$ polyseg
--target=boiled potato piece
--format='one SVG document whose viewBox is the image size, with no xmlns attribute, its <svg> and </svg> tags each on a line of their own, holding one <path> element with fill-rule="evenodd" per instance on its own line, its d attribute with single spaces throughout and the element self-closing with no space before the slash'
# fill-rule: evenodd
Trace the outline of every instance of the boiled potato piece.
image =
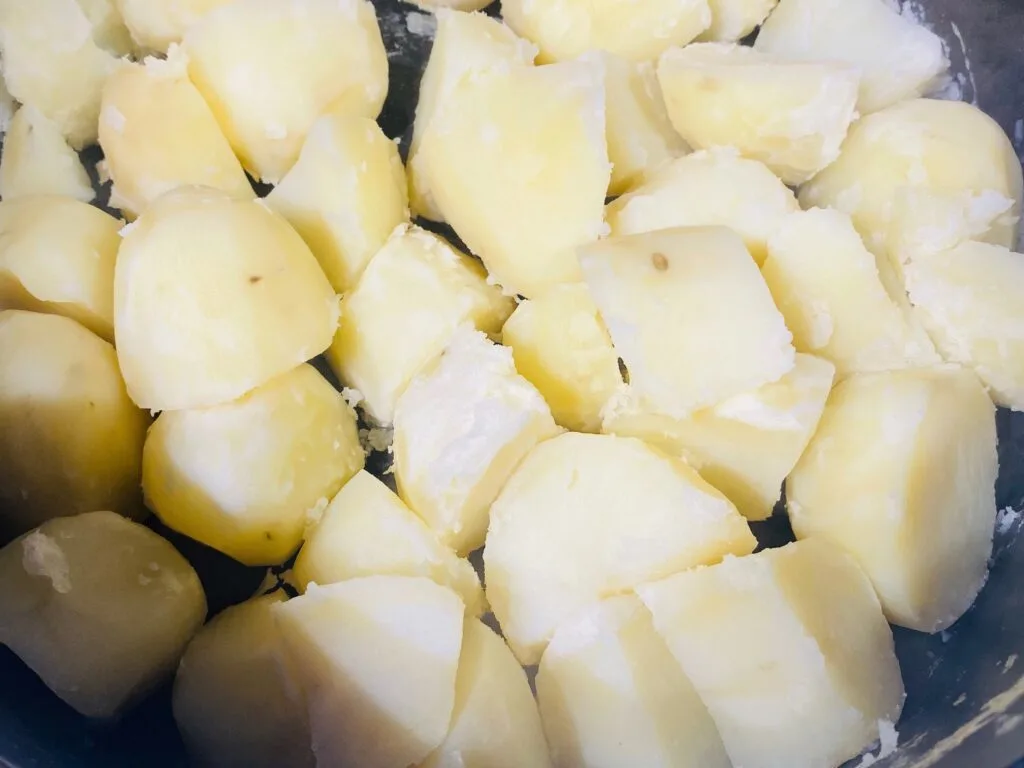
<svg viewBox="0 0 1024 768">
<path fill-rule="evenodd" d="M 329 107 L 359 116 L 376 118 L 384 102 L 388 84 L 388 60 L 372 4 L 366 0 L 241 0 L 215 8 L 187 30 L 184 44 L 188 57 L 188 75 L 206 100 L 246 170 L 264 182 L 277 184 L 297 160 L 305 137 L 318 116 Z"/>
<path fill-rule="evenodd" d="M 777 5 L 780 0 L 709 0 L 712 16 L 711 26 L 697 38 L 702 41 L 725 42 L 736 42 L 747 36 L 765 20 Z"/>
<path fill-rule="evenodd" d="M 880 728 L 896 723 L 903 705 L 904 691 L 891 633 L 869 581 L 851 557 L 826 543 L 812 540 L 742 558 L 730 558 L 713 567 L 694 570 L 637 588 L 638 594 L 653 615 L 655 625 L 714 718 L 732 764 L 749 768 L 818 768 L 841 765 L 879 738 Z"/>
<path fill-rule="evenodd" d="M 125 66 L 109 78 L 104 88 L 99 125 L 99 141 L 112 181 L 111 204 L 133 219 L 162 194 L 181 186 L 200 185 L 218 189 L 240 199 L 252 198 L 254 193 L 240 165 L 208 106 L 188 78 L 185 59 L 180 49 L 173 48 L 168 59 L 147 58 L 144 63 Z"/>
<path fill-rule="evenodd" d="M 695 152 L 665 165 L 647 177 L 642 185 L 606 206 L 606 218 L 613 236 L 628 235 L 673 227 L 718 225 L 729 227 L 739 234 L 756 262 L 762 264 L 767 254 L 767 239 L 787 213 L 799 210 L 795 195 L 763 163 L 743 158 L 730 148 Z"/>
<path fill-rule="evenodd" d="M 310 251 L 288 223 L 257 201 L 232 200 L 225 192 L 191 186 L 170 192 L 156 201 L 124 235 L 115 270 L 115 329 L 119 362 L 133 401 L 153 411 L 205 407 L 229 402 L 326 350 L 338 325 L 339 309 L 337 297 Z"/>
<path fill-rule="evenodd" d="M 7 87 L 3 77 L 0 77 L 0 128 L 4 133 L 8 130 L 17 106 Z M 0 69 L 0 75 L 2 75 L 2 69 Z"/>
<path fill-rule="evenodd" d="M 857 71 L 837 64 L 789 62 L 744 46 L 715 43 L 702 43 L 666 51 L 659 60 L 658 74 L 670 120 L 685 141 L 696 150 L 725 146 L 736 148 L 743 156 L 763 162 L 787 184 L 801 184 L 836 159 L 855 112 L 859 80 Z"/>
<path fill-rule="evenodd" d="M 568 433 L 539 444 L 522 462 L 493 505 L 484 556 L 487 597 L 513 651 L 522 664 L 536 664 L 560 622 L 595 601 L 696 565 L 714 562 L 729 554 L 748 554 L 756 544 L 748 526 L 730 502 L 681 461 L 654 450 L 638 440 L 613 436 Z"/>
<path fill-rule="evenodd" d="M 49 521 L 0 550 L 0 578 L 5 586 L 0 596 L 0 644 L 9 646 L 62 700 L 87 717 L 111 718 L 133 704 L 171 673 L 190 638 L 198 630 L 206 614 L 205 596 L 195 571 L 170 543 L 145 527 L 110 512 L 99 511 Z"/>
<path fill-rule="evenodd" d="M 266 198 L 267 204 L 285 218 L 305 240 L 336 291 L 343 294 L 353 287 L 369 260 L 383 245 L 394 229 L 409 218 L 405 173 L 396 147 L 372 119 L 349 115 L 342 111 L 332 111 L 319 118 L 310 129 L 297 162 Z"/>
<path fill-rule="evenodd" d="M 462 79 L 436 111 L 421 151 L 430 175 L 432 194 L 442 215 L 471 250 L 482 259 L 492 277 L 507 293 L 533 297 L 554 284 L 580 281 L 575 249 L 603 233 L 603 209 L 610 173 L 605 136 L 605 107 L 603 69 L 594 62 L 578 61 L 544 67 L 514 67 Z"/>
<path fill-rule="evenodd" d="M 136 48 L 118 7 L 119 0 L 76 0 L 79 6 L 86 16 L 92 26 L 92 36 L 95 43 L 101 48 L 119 57 L 129 56 L 135 52 Z"/>
<path fill-rule="evenodd" d="M 639 438 L 672 455 L 682 458 L 708 482 L 728 497 L 748 520 L 763 520 L 770 517 L 779 499 L 783 481 L 795 466 L 814 434 L 832 387 L 835 367 L 827 361 L 807 354 L 797 354 L 794 368 L 779 380 L 699 411 L 684 419 L 674 419 L 650 409 L 628 389 L 608 406 L 603 429 L 606 433 Z"/>
<path fill-rule="evenodd" d="M 343 298 L 341 326 L 327 353 L 328 362 L 341 380 L 359 391 L 367 414 L 381 424 L 391 424 L 397 399 L 420 369 L 439 356 L 460 324 L 469 323 L 485 332 L 496 333 L 512 309 L 512 302 L 502 296 L 496 287 L 489 285 L 481 266 L 440 238 L 420 228 L 401 225 L 371 261 L 354 289 Z"/>
<path fill-rule="evenodd" d="M 756 265 L 737 234 L 721 226 L 671 229 L 604 240 L 580 249 L 580 261 L 589 288 L 618 351 L 625 362 L 633 388 L 661 412 L 677 417 L 777 380 L 794 367 L 792 339 Z"/>
<path fill-rule="evenodd" d="M 421 516 L 442 541 L 464 555 L 482 546 L 487 532 L 489 508 L 517 465 L 538 443 L 560 432 L 543 397 L 528 381 L 516 373 L 511 350 L 491 343 L 486 336 L 467 328 L 459 328 L 439 360 L 414 378 L 396 404 L 394 428 L 394 472 L 400 496 Z"/>
<path fill-rule="evenodd" d="M 165 53 L 172 43 L 180 43 L 187 29 L 196 23 L 205 15 L 216 8 L 233 2 L 233 0 L 114 0 L 118 7 L 134 41 L 144 49 L 159 53 Z"/>
<path fill-rule="evenodd" d="M 585 284 L 555 286 L 534 299 L 521 302 L 502 328 L 502 343 L 512 349 L 515 366 L 519 373 L 538 389 L 548 404 L 557 423 L 573 431 L 598 432 L 601 426 L 601 410 L 622 383 L 616 351 Z"/>
<path fill-rule="evenodd" d="M 445 739 L 454 706 L 457 668 L 463 636 L 463 604 L 455 593 L 424 578 L 373 576 L 320 587 L 312 586 L 304 595 L 274 607 L 289 662 L 303 689 L 312 731 L 312 742 L 318 765 L 388 768 L 418 764 Z"/>
<path fill-rule="evenodd" d="M 112 346 L 68 318 L 13 310 L 0 312 L 0 541 L 22 533 L 54 517 L 108 509 L 126 515 L 142 515 L 139 485 L 142 446 L 150 419 L 128 399 Z"/>
<path fill-rule="evenodd" d="M 555 766 L 594 766 L 632 768 L 639 766 L 671 766 L 675 768 L 732 768 L 716 727 L 708 711 L 653 626 L 651 615 L 635 595 L 622 595 L 598 603 L 560 625 L 543 656 L 537 677 L 538 699 Z"/>
<path fill-rule="evenodd" d="M 93 201 L 95 194 L 90 179 L 78 156 L 65 141 L 58 126 L 33 107 L 27 106 L 17 111 L 5 131 L 2 154 L 0 154 L 0 197 L 5 201 L 33 195 L 61 195 L 85 202 Z"/>
</svg>

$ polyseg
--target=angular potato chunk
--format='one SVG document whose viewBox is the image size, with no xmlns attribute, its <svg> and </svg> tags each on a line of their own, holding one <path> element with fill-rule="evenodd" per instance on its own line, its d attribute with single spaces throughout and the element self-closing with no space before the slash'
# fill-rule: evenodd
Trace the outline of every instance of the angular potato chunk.
<svg viewBox="0 0 1024 768">
<path fill-rule="evenodd" d="M 188 74 L 206 100 L 245 169 L 264 182 L 276 184 L 296 162 L 305 137 L 318 116 L 328 108 L 376 119 L 387 93 L 388 62 L 373 6 L 366 0 L 239 0 L 208 11 L 186 34 L 184 46 L 188 56 Z"/>
<path fill-rule="evenodd" d="M 286 222 L 260 202 L 233 200 L 224 192 L 190 186 L 163 195 L 125 232 L 115 269 L 115 326 L 119 363 L 133 401 L 154 411 L 198 408 L 226 403 L 325 351 L 338 325 L 339 309 L 337 297 L 307 246 Z"/>
<path fill-rule="evenodd" d="M 60 195 L 86 202 L 93 201 L 95 194 L 90 179 L 78 156 L 65 141 L 58 126 L 33 107 L 25 106 L 17 111 L 4 133 L 3 151 L 0 155 L 0 197 L 5 201 L 33 195 Z"/>
<path fill-rule="evenodd" d="M 227 5 L 235 0 L 115 0 L 122 14 L 124 21 L 136 43 L 144 49 L 159 53 L 166 53 L 172 43 L 180 43 L 187 29 L 199 21 L 203 16 L 219 6 Z"/>
<path fill-rule="evenodd" d="M 732 768 L 713 720 L 662 639 L 655 631 L 650 613 L 635 595 L 622 595 L 598 603 L 560 625 L 543 656 L 536 681 L 539 704 L 555 766 L 601 765 L 610 768 L 634 768 L 638 766 L 672 766 L 676 768 Z"/>
<path fill-rule="evenodd" d="M 630 384 L 658 410 L 676 418 L 779 379 L 795 365 L 792 339 L 755 263 L 738 235 L 721 226 L 670 229 L 604 240 L 580 249 L 580 260 L 587 284 L 629 373 Z"/>
<path fill-rule="evenodd" d="M 396 229 L 382 249 L 374 256 L 354 289 L 343 299 L 341 324 L 326 356 L 333 370 L 344 383 L 357 389 L 364 400 L 364 408 L 371 418 L 386 426 L 393 421 L 396 402 L 414 376 L 441 353 L 460 324 L 469 323 L 488 333 L 496 333 L 513 308 L 512 301 L 503 297 L 497 288 L 487 284 L 486 274 L 479 264 L 440 238 L 420 228 L 403 225 Z"/>
<path fill-rule="evenodd" d="M 709 0 L 712 16 L 711 26 L 697 38 L 702 41 L 723 42 L 736 42 L 747 36 L 764 21 L 777 5 L 780 0 Z"/>
<path fill-rule="evenodd" d="M 666 51 L 659 60 L 658 74 L 671 123 L 694 150 L 725 146 L 736 148 L 743 156 L 763 162 L 787 184 L 801 184 L 836 159 L 855 112 L 859 79 L 856 70 L 833 64 L 789 62 L 744 46 L 714 43 L 702 43 Z"/>
<path fill-rule="evenodd" d="M 308 721 L 304 706 L 282 663 L 281 643 L 272 608 L 286 598 L 281 590 L 228 608 L 209 622 L 190 642 L 179 664 L 173 691 L 173 714 L 191 758 L 199 766 L 208 767 L 235 765 L 256 768 L 311 768 L 314 764 Z"/>
<path fill-rule="evenodd" d="M 342 111 L 331 111 L 319 118 L 310 129 L 297 162 L 265 199 L 267 204 L 285 218 L 305 240 L 336 291 L 344 294 L 354 286 L 366 265 L 396 227 L 409 219 L 405 172 L 396 146 L 372 119 L 349 115 Z"/>
<path fill-rule="evenodd" d="M 697 412 L 684 419 L 673 419 L 648 408 L 628 390 L 608 406 L 602 432 L 639 438 L 671 455 L 681 457 L 708 482 L 728 497 L 748 520 L 763 520 L 770 517 L 780 496 L 783 481 L 795 466 L 814 434 L 832 386 L 835 369 L 828 361 L 805 354 L 797 354 L 794 368 L 779 380 Z"/>
<path fill-rule="evenodd" d="M 13 310 L 0 312 L 0 542 L 55 517 L 107 509 L 126 515 L 143 514 L 139 484 L 142 446 L 150 419 L 129 400 L 119 373 L 113 347 L 68 318 Z"/>
<path fill-rule="evenodd" d="M 418 764 L 445 739 L 454 706 L 457 668 L 463 636 L 464 606 L 455 593 L 424 578 L 375 576 L 311 588 L 302 596 L 274 607 L 290 665 L 302 687 L 311 724 L 313 749 L 319 765 L 389 768 Z"/>
<path fill-rule="evenodd" d="M 871 578 L 890 622 L 929 633 L 949 627 L 969 608 L 986 579 L 996 511 L 994 485 L 998 468 L 994 408 L 974 373 L 954 366 L 941 368 L 860 375 L 841 383 L 833 393 L 817 434 L 786 485 L 790 516 L 796 536 L 827 539 L 853 555 Z"/>
<path fill-rule="evenodd" d="M 605 134 L 605 109 L 603 69 L 595 63 L 579 61 L 545 67 L 512 67 L 505 71 L 490 71 L 461 81 L 436 110 L 421 151 L 430 175 L 431 191 L 441 213 L 469 248 L 482 259 L 492 277 L 507 293 L 532 297 L 554 284 L 580 281 L 575 248 L 596 239 L 603 231 L 603 207 L 610 176 Z"/>
<path fill-rule="evenodd" d="M 729 227 L 739 234 L 758 265 L 762 264 L 767 254 L 767 239 L 787 213 L 799 210 L 795 195 L 761 162 L 742 158 L 731 148 L 697 152 L 673 161 L 648 176 L 643 184 L 606 206 L 606 219 L 614 237 L 674 227 L 719 225 Z"/>
<path fill-rule="evenodd" d="M 637 439 L 568 433 L 539 444 L 522 462 L 493 505 L 484 556 L 487 597 L 513 651 L 523 664 L 535 664 L 561 621 L 595 601 L 693 566 L 717 561 L 726 555 L 751 553 L 756 543 L 747 524 L 730 502 L 681 461 L 654 450 Z"/>
<path fill-rule="evenodd" d="M 100 511 L 49 521 L 0 550 L 0 578 L 5 586 L 0 596 L 0 643 L 9 647 L 63 700 L 87 717 L 110 718 L 125 710 L 171 674 L 191 636 L 200 628 L 206 614 L 205 595 L 195 571 L 170 543 L 145 527 L 110 512 Z"/>
<path fill-rule="evenodd" d="M 598 432 L 601 426 L 601 410 L 623 382 L 616 352 L 587 287 L 583 284 L 553 286 L 536 298 L 521 302 L 502 328 L 502 343 L 512 349 L 516 370 L 538 389 L 550 408 L 556 422 L 570 430 L 581 432 Z"/>
<path fill-rule="evenodd" d="M 399 494 L 439 537 L 442 542 L 464 555 L 482 546 L 486 537 L 489 508 L 518 463 L 540 442 L 560 432 L 542 395 L 516 371 L 511 350 L 491 343 L 483 334 L 462 327 L 454 336 L 438 362 L 415 377 L 396 404 L 394 428 L 394 470 Z"/>
<path fill-rule="evenodd" d="M 836 766 L 857 755 L 879 737 L 880 726 L 898 721 L 905 694 L 890 632 L 870 583 L 853 559 L 826 543 L 812 540 L 742 558 L 729 558 L 714 567 L 692 570 L 636 589 L 653 616 L 655 625 L 712 715 L 733 764 L 751 768 Z"/>
</svg>

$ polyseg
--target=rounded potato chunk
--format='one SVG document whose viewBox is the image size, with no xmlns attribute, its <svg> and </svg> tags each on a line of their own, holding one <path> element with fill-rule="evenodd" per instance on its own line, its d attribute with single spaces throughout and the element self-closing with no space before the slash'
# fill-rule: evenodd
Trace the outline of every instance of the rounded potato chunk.
<svg viewBox="0 0 1024 768">
<path fill-rule="evenodd" d="M 954 366 L 941 368 L 862 375 L 845 380 L 834 391 L 815 437 L 787 484 L 790 518 L 798 538 L 823 538 L 852 553 L 871 579 L 890 622 L 929 633 L 947 628 L 970 607 L 986 578 L 996 512 L 994 486 L 998 467 L 994 408 L 974 373 Z"/>
<path fill-rule="evenodd" d="M 139 485 L 142 446 L 150 419 L 129 400 L 119 373 L 114 348 L 68 318 L 13 310 L 0 312 L 0 541 L 19 534 L 55 517 L 108 509 L 129 516 L 143 513 Z"/>
<path fill-rule="evenodd" d="M 731 768 L 730 763 L 713 720 L 662 639 L 655 631 L 650 613 L 634 594 L 608 598 L 559 626 L 541 661 L 536 683 L 539 704 L 555 767 L 600 766 L 607 768 L 634 768 L 638 766 L 671 766 L 675 768 Z"/>
<path fill-rule="evenodd" d="M 187 561 L 167 541 L 145 527 L 110 512 L 100 511 L 52 520 L 0 549 L 0 577 L 5 587 L 0 596 L 0 644 L 7 645 L 63 700 L 87 717 L 110 718 L 121 713 L 171 674 L 191 636 L 200 628 L 206 614 L 206 601 L 199 579 Z"/>
<path fill-rule="evenodd" d="M 747 36 L 765 20 L 777 5 L 780 0 L 709 0 L 712 16 L 711 26 L 697 38 L 702 41 L 723 42 L 736 42 Z"/>
<path fill-rule="evenodd" d="M 568 433 L 539 444 L 522 462 L 493 505 L 485 550 L 486 593 L 504 634 L 521 664 L 536 664 L 559 623 L 597 600 L 699 564 L 715 562 L 728 554 L 748 554 L 756 544 L 748 526 L 730 502 L 681 461 L 656 451 L 637 439 Z"/>
<path fill-rule="evenodd" d="M 287 223 L 259 202 L 232 200 L 225 192 L 189 186 L 166 194 L 154 203 L 124 235 L 115 270 L 115 329 L 119 362 L 132 399 L 143 408 L 162 411 L 205 407 L 229 402 L 326 350 L 338 325 L 339 307 L 337 297 L 307 246 Z"/>
<path fill-rule="evenodd" d="M 78 156 L 66 142 L 58 126 L 33 107 L 25 106 L 17 111 L 4 133 L 3 151 L 0 155 L 0 199 L 8 201 L 21 197 L 40 195 L 61 195 L 85 202 L 93 201 L 95 194 L 90 179 Z"/>
<path fill-rule="evenodd" d="M 180 43 L 187 29 L 195 24 L 206 14 L 218 7 L 234 2 L 234 0 L 114 0 L 120 11 L 134 41 L 144 49 L 157 53 L 166 53 L 172 43 Z"/>
<path fill-rule="evenodd" d="M 250 392 L 237 401 L 209 408 L 166 412 L 156 420 L 146 440 L 143 461 L 143 488 L 148 504 L 168 526 L 252 566 L 284 562 L 300 544 L 310 511 L 334 496 L 349 479 L 364 466 L 364 454 L 359 443 L 355 414 L 338 392 L 311 366 L 303 365 Z"/>
<path fill-rule="evenodd" d="M 827 543 L 811 540 L 741 558 L 729 558 L 714 567 L 692 570 L 636 589 L 653 615 L 655 626 L 712 715 L 732 763 L 749 768 L 816 768 L 839 765 L 860 753 L 898 720 L 905 696 L 892 636 L 870 583 L 853 559 Z"/>
<path fill-rule="evenodd" d="M 277 184 L 297 160 L 305 137 L 318 116 L 329 107 L 356 115 L 376 119 L 388 89 L 388 62 L 373 6 L 366 0 L 241 0 L 213 9 L 187 31 L 184 44 L 188 57 L 188 74 L 210 106 L 223 131 L 247 171 L 264 182 Z"/>
</svg>

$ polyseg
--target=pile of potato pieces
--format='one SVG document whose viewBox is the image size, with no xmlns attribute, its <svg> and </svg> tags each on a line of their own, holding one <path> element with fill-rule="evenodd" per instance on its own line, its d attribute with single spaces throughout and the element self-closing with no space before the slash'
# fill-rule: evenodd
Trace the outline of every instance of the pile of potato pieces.
<svg viewBox="0 0 1024 768">
<path fill-rule="evenodd" d="M 891 735 L 905 698 L 888 622 L 930 633 L 950 627 L 971 605 L 986 579 L 995 515 L 995 406 L 1024 410 L 1024 357 L 1018 331 L 1024 258 L 1016 252 L 1022 169 L 1004 132 L 974 106 L 922 98 L 948 67 L 941 40 L 879 0 L 692 0 L 634 5 L 578 0 L 505 0 L 502 21 L 475 12 L 483 2 L 426 2 L 438 23 L 405 162 L 375 122 L 387 91 L 389 65 L 372 5 L 354 0 L 0 0 L 6 134 L 0 169 L 0 537 L 0 638 L 70 705 L 88 717 L 115 718 L 176 670 L 172 711 L 197 765 L 296 766 L 836 766 Z M 195 571 L 171 545 L 138 522 L 151 510 L 168 526 L 247 565 L 289 567 L 281 584 L 211 618 Z M 783 486 L 797 544 L 757 553 L 749 523 L 772 516 Z M 118 219 L 90 205 L 94 189 L 76 151 L 99 141 Z M 363 467 L 370 448 L 392 453 L 394 490 Z M 445 222 L 479 261 L 416 221 Z M 323 353 L 341 392 L 309 362 Z M 259 200 L 249 178 L 274 186 Z M 481 575 L 466 558 L 483 548 Z M 523 666 L 536 667 L 535 698 Z M 761 27 L 752 48 L 736 42 Z"/>
</svg>

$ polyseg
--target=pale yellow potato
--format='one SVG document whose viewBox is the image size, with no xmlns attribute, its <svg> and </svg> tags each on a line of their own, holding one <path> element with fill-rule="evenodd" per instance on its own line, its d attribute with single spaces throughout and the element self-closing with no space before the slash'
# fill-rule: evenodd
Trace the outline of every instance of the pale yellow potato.
<svg viewBox="0 0 1024 768">
<path fill-rule="evenodd" d="M 243 166 L 256 178 L 276 185 L 296 162 L 307 133 L 319 115 L 329 107 L 373 119 L 379 114 L 388 90 L 388 62 L 374 9 L 368 0 L 240 0 L 213 9 L 187 30 L 184 41 L 189 77 L 204 97 Z"/>
<path fill-rule="evenodd" d="M 0 640 L 24 661 L 54 693 L 83 715 L 95 718 L 113 718 L 135 703 L 172 673 L 191 636 L 200 628 L 206 614 L 206 601 L 200 581 L 191 566 L 167 541 L 145 527 L 111 512 L 95 511 L 73 517 L 52 520 L 0 549 L 0 577 L 5 587 L 0 594 Z"/>
<path fill-rule="evenodd" d="M 0 199 L 7 201 L 22 197 L 37 195 L 60 195 L 86 202 L 93 201 L 95 194 L 90 179 L 76 152 L 67 144 L 58 126 L 33 107 L 27 106 L 17 111 L 4 132 L 3 151 L 0 155 Z"/>
<path fill-rule="evenodd" d="M 230 3 L 235 0 L 114 0 L 134 41 L 142 48 L 157 53 L 166 53 L 172 43 L 181 43 L 187 30 L 213 9 Z"/>
<path fill-rule="evenodd" d="M 635 768 L 639 766 L 671 766 L 675 768 L 732 768 L 713 719 L 653 625 L 651 615 L 635 595 L 622 595 L 599 602 L 559 626 L 541 661 L 536 681 L 539 705 L 555 766 L 568 768 L 578 766 L 602 766 L 606 768 Z"/>
<path fill-rule="evenodd" d="M 697 565 L 715 562 L 728 554 L 741 555 L 754 551 L 755 539 L 734 506 L 685 464 L 632 438 L 568 433 L 539 444 L 519 466 L 491 508 L 491 520 L 484 553 L 486 594 L 505 636 L 521 664 L 536 664 L 560 623 L 595 601 Z"/>
<path fill-rule="evenodd" d="M 812 540 L 742 558 L 729 558 L 717 566 L 689 571 L 636 589 L 653 616 L 654 624 L 714 718 L 732 764 L 746 768 L 817 768 L 840 765 L 869 746 L 898 721 L 905 695 L 891 633 L 870 583 L 852 558 L 825 542 Z"/>
<path fill-rule="evenodd" d="M 602 409 L 623 382 L 618 363 L 618 355 L 585 284 L 568 284 L 553 287 L 536 298 L 521 302 L 502 328 L 502 343 L 511 348 L 517 371 L 538 389 L 550 408 L 556 422 L 567 429 L 580 432 L 600 432 Z"/>
<path fill-rule="evenodd" d="M 4 78 L 0 76 L 0 130 L 4 132 L 9 131 L 10 123 L 16 110 L 17 105 L 14 99 L 11 95 L 8 89 Z M 2 66 L 0 66 L 0 75 L 2 74 Z"/>
<path fill-rule="evenodd" d="M 538 443 L 560 432 L 542 395 L 516 371 L 511 350 L 491 343 L 485 335 L 463 326 L 455 334 L 439 359 L 413 379 L 396 403 L 394 427 L 393 464 L 398 493 L 444 543 L 463 556 L 481 547 L 486 539 L 490 506 L 518 464 Z"/>
<path fill-rule="evenodd" d="M 239 199 L 253 198 L 255 193 L 208 106 L 188 78 L 184 54 L 175 46 L 166 59 L 147 58 L 144 63 L 127 65 L 111 76 L 104 87 L 99 122 L 99 141 L 113 186 L 110 197 L 111 204 L 133 219 L 162 194 L 181 186 L 200 185 L 221 190 Z"/>
<path fill-rule="evenodd" d="M 374 120 L 335 110 L 322 115 L 310 129 L 297 162 L 265 199 L 267 204 L 285 218 L 305 240 L 336 291 L 344 294 L 354 286 L 366 265 L 396 227 L 409 219 L 405 172 L 395 143 L 388 139 Z"/>
<path fill-rule="evenodd" d="M 325 351 L 338 325 L 339 306 L 337 297 L 307 246 L 286 222 L 260 202 L 232 200 L 225 192 L 189 186 L 163 195 L 124 234 L 115 269 L 115 332 L 120 366 L 133 400 L 142 407 L 162 411 L 205 407 L 228 402 Z"/>
<path fill-rule="evenodd" d="M 853 554 L 873 582 L 889 622 L 927 632 L 941 631 L 953 623 L 970 607 L 987 577 L 996 511 L 994 485 L 998 469 L 994 408 L 974 372 L 953 366 L 932 369 L 858 375 L 836 386 L 814 440 L 786 484 L 789 513 L 797 537 L 825 539 Z"/>
<path fill-rule="evenodd" d="M 119 0 L 77 0 L 78 4 L 92 26 L 92 36 L 95 43 L 101 48 L 119 57 L 128 56 L 136 52 L 136 47 L 118 7 Z"/>
<path fill-rule="evenodd" d="M 417 227 L 404 225 L 396 229 L 382 249 L 374 256 L 354 289 L 343 298 L 340 327 L 327 353 L 327 360 L 343 383 L 358 390 L 366 413 L 380 424 L 391 425 L 397 400 L 417 372 L 440 355 L 458 326 L 466 322 L 487 333 L 496 333 L 512 310 L 514 302 L 502 296 L 497 287 L 488 284 L 484 268 L 439 237 Z"/>
<path fill-rule="evenodd" d="M 788 213 L 799 210 L 795 194 L 761 162 L 743 158 L 732 149 L 715 149 L 708 151 L 700 151 L 675 160 L 649 175 L 642 185 L 606 206 L 606 219 L 613 236 L 628 235 L 673 227 L 718 225 L 729 227 L 739 234 L 758 265 L 762 264 L 767 254 L 767 239 Z"/>
<path fill-rule="evenodd" d="M 109 342 L 113 340 L 113 290 L 115 263 L 120 241 L 121 222 L 97 208 L 67 197 L 46 195 L 0 202 L 0 309 L 21 309 L 70 317 Z"/>
<path fill-rule="evenodd" d="M 763 162 L 787 184 L 799 185 L 836 159 L 855 113 L 860 74 L 850 67 L 825 63 L 792 62 L 743 46 L 720 43 L 698 43 L 682 49 L 670 49 L 659 58 L 658 75 L 671 123 L 692 148 L 733 147 L 746 157 Z"/>
<path fill-rule="evenodd" d="M 725 227 L 694 227 L 664 230 L 604 240 L 580 249 L 580 262 L 594 300 L 629 373 L 629 382 L 651 405 L 667 415 L 679 417 L 781 378 L 793 368 L 795 354 L 789 334 L 755 262 L 738 235 Z"/>
<path fill-rule="evenodd" d="M 699 41 L 726 42 L 736 42 L 747 36 L 765 20 L 777 5 L 780 0 L 709 0 L 712 17 L 711 26 L 698 37 Z"/>
<path fill-rule="evenodd" d="M 22 533 L 54 517 L 73 515 L 106 508 L 130 517 L 143 515 L 139 485 L 142 446 L 150 419 L 128 399 L 112 346 L 68 318 L 13 310 L 0 312 L 0 541 Z"/>
<path fill-rule="evenodd" d="M 833 384 L 835 368 L 829 361 L 809 355 L 797 354 L 794 368 L 779 380 L 699 411 L 684 419 L 674 419 L 649 408 L 628 389 L 606 409 L 603 432 L 639 438 L 672 455 L 682 458 L 708 482 L 730 499 L 748 520 L 764 520 L 771 516 L 780 495 L 783 481 L 796 465 L 815 432 Z"/>
<path fill-rule="evenodd" d="M 291 668 L 303 689 L 312 732 L 312 744 L 318 765 L 388 768 L 418 764 L 444 741 L 454 707 L 457 669 L 463 636 L 464 605 L 455 593 L 424 578 L 375 576 L 319 587 L 313 586 L 303 595 L 273 608 Z"/>
<path fill-rule="evenodd" d="M 460 12 L 472 12 L 479 11 L 492 4 L 494 0 L 413 0 L 413 4 L 425 10 L 435 13 L 440 10 L 447 10 L 449 9 Z"/>
<path fill-rule="evenodd" d="M 580 61 L 542 67 L 510 67 L 504 71 L 492 70 L 460 81 L 436 111 L 421 151 L 430 175 L 432 194 L 440 212 L 470 249 L 482 259 L 492 277 L 507 293 L 533 297 L 552 285 L 581 279 L 575 250 L 604 232 L 603 209 L 610 173 L 605 136 L 605 105 L 603 69 L 596 63 Z"/>
</svg>

